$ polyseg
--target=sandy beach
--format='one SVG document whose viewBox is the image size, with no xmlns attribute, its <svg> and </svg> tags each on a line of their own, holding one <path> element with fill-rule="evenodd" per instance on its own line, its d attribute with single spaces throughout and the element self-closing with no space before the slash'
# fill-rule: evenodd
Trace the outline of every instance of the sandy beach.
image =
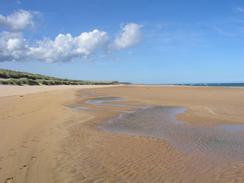
<svg viewBox="0 0 244 183">
<path fill-rule="evenodd" d="M 225 140 L 229 133 L 219 130 L 210 133 L 211 137 L 223 137 L 221 140 L 211 139 L 211 143 L 205 141 L 209 134 L 205 135 L 208 130 L 220 125 L 242 125 L 244 117 L 244 90 L 237 88 L 207 87 L 181 87 L 135 86 L 105 86 L 61 87 L 16 87 L 0 86 L 0 182 L 10 183 L 15 182 L 19 183 L 88 182 L 134 182 L 203 183 L 207 182 L 214 183 L 244 182 L 244 160 L 241 155 L 239 159 L 232 159 L 232 155 L 226 156 L 221 152 L 231 150 L 231 154 L 240 151 L 235 149 L 239 144 L 233 148 Z M 149 122 L 158 120 L 155 116 L 161 111 L 161 107 L 183 107 L 185 111 L 179 113 L 175 118 L 183 123 L 182 128 L 168 125 L 167 129 L 177 129 L 173 135 L 163 136 L 152 134 L 155 127 Z M 190 146 L 199 141 L 194 141 L 198 134 L 202 134 L 204 143 L 196 146 Z M 186 130 L 193 138 L 182 138 L 180 129 Z M 234 139 L 242 139 L 244 132 L 232 135 Z M 126 124 L 123 120 L 119 121 L 121 113 L 126 113 L 124 119 L 129 119 Z M 106 96 L 107 103 L 95 100 Z M 210 155 L 215 149 L 220 158 Z M 156 106 L 153 115 L 148 108 Z M 130 121 L 140 118 L 142 118 L 131 125 Z M 163 123 L 165 119 L 163 115 L 158 117 Z M 166 133 L 164 125 L 159 133 Z M 138 110 L 142 110 L 142 113 L 133 113 Z M 188 145 L 181 148 L 183 142 Z M 105 124 L 115 124 L 112 127 Z M 115 118 L 115 123 L 110 120 Z M 160 124 L 155 122 L 154 126 Z M 117 127 L 120 122 L 122 126 Z M 146 125 L 141 126 L 142 122 Z M 239 156 L 238 152 L 235 156 Z"/>
</svg>

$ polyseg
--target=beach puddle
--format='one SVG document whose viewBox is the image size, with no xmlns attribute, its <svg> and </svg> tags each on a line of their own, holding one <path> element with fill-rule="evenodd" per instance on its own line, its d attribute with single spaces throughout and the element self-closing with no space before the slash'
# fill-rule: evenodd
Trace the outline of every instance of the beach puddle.
<svg viewBox="0 0 244 183">
<path fill-rule="evenodd" d="M 176 119 L 176 116 L 181 113 L 185 112 L 186 109 L 181 107 L 165 107 L 157 106 L 155 107 L 149 107 L 129 113 L 123 113 L 116 117 L 102 124 L 98 128 L 106 131 L 118 133 L 123 133 L 132 135 L 136 135 L 159 138 L 165 140 L 175 148 L 186 153 L 196 153 L 209 156 L 216 158 L 234 159 L 239 160 L 244 160 L 244 125 L 220 125 L 212 127 L 200 125 L 192 125 Z"/>
<path fill-rule="evenodd" d="M 70 105 L 67 105 L 67 107 L 75 110 L 92 110 L 90 108 L 78 105 L 74 104 Z"/>
<path fill-rule="evenodd" d="M 65 106 L 74 110 L 87 110 L 92 111 L 97 110 L 90 106 L 88 108 L 87 105 L 87 104 L 97 106 L 103 106 L 120 107 L 128 107 L 128 105 L 119 103 L 118 102 L 122 101 L 125 99 L 118 97 L 96 97 L 98 98 L 93 98 L 85 101 L 85 103 L 86 105 L 78 104 L 73 104 L 67 105 Z M 102 109 L 101 107 L 100 109 Z"/>
<path fill-rule="evenodd" d="M 216 127 L 224 130 L 228 132 L 231 132 L 236 133 L 241 132 L 239 133 L 243 132 L 244 135 L 244 124 L 222 124 L 224 125 L 220 125 Z"/>
<path fill-rule="evenodd" d="M 123 101 L 125 99 L 118 97 L 97 97 L 99 98 L 94 98 L 86 101 L 87 104 L 90 104 L 99 106 L 103 106 L 107 105 L 117 107 L 126 107 L 126 105 L 124 104 L 120 104 L 115 102 Z"/>
</svg>

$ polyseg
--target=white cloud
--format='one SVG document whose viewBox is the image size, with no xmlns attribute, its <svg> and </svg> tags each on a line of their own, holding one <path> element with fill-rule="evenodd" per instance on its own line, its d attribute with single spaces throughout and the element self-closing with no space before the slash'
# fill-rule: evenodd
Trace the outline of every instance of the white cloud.
<svg viewBox="0 0 244 183">
<path fill-rule="evenodd" d="M 20 33 L 15 33 L 4 32 L 0 33 L 0 61 L 17 61 L 25 59 L 28 53 L 28 47 L 25 40 Z"/>
<path fill-rule="evenodd" d="M 0 28 L 7 28 L 9 32 L 5 31 L 0 32 L 0 61 L 19 61 L 38 60 L 48 62 L 59 62 L 70 61 L 76 58 L 82 57 L 85 58 L 95 53 L 98 49 L 104 50 L 108 49 L 113 44 L 113 50 L 118 50 L 122 49 L 127 48 L 134 45 L 139 42 L 141 35 L 140 28 L 141 30 L 141 25 L 133 23 L 126 24 L 122 29 L 120 33 L 116 36 L 114 40 L 110 40 L 106 32 L 95 29 L 93 31 L 80 33 L 77 37 L 70 34 L 59 34 L 53 39 L 48 38 L 39 40 L 30 40 L 29 42 L 23 37 L 23 33 L 24 29 L 34 25 L 34 15 L 36 14 L 25 10 L 20 10 L 6 16 L 0 14 Z"/>
<path fill-rule="evenodd" d="M 59 34 L 54 40 L 48 39 L 41 40 L 36 42 L 36 44 L 32 46 L 27 44 L 26 40 L 23 38 L 21 33 L 10 33 L 8 32 L 0 33 L 0 61 L 11 61 L 32 60 L 37 60 L 49 62 L 69 61 L 77 57 L 86 57 L 94 53 L 98 49 L 104 47 L 108 39 L 106 32 L 100 31 L 96 29 L 90 32 L 83 32 L 78 36 L 74 37 L 70 34 Z"/>
<path fill-rule="evenodd" d="M 100 31 L 96 29 L 91 32 L 86 32 L 79 35 L 81 36 L 76 37 L 74 41 L 75 41 L 75 45 L 76 43 L 78 48 L 76 51 L 81 54 L 83 54 L 87 56 L 91 54 L 91 52 L 97 48 L 102 46 L 105 45 L 108 40 L 108 37 L 106 32 Z"/>
<path fill-rule="evenodd" d="M 0 27 L 4 27 L 14 31 L 19 31 L 23 30 L 28 27 L 30 27 L 34 25 L 33 18 L 34 18 L 33 13 L 25 10 L 18 10 L 9 15 L 5 16 L 1 14 L 0 15 Z"/>
<path fill-rule="evenodd" d="M 72 58 L 81 57 L 85 57 L 90 55 L 96 51 L 99 48 L 104 46 L 108 40 L 107 33 L 96 29 L 90 32 L 84 32 L 82 33 L 78 36 L 74 37 L 70 34 L 60 34 L 53 40 L 48 39 L 40 41 L 34 47 L 30 47 L 30 51 L 29 55 L 34 59 L 43 60 L 49 62 L 64 61 L 68 61 L 74 59 Z"/>
<path fill-rule="evenodd" d="M 123 27 L 121 32 L 116 38 L 113 44 L 113 47 L 116 49 L 124 49 L 132 46 L 136 44 L 140 41 L 141 35 L 141 28 L 142 26 L 138 24 L 134 23 L 130 23 L 128 24 L 127 24 Z"/>
</svg>

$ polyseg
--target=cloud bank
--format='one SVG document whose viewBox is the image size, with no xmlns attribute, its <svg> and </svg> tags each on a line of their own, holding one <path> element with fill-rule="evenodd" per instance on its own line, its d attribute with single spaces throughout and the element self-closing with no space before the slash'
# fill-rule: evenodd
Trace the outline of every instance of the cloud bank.
<svg viewBox="0 0 244 183">
<path fill-rule="evenodd" d="M 114 50 L 119 50 L 128 48 L 135 45 L 140 41 L 141 33 L 141 25 L 134 23 L 129 23 L 124 26 L 119 34 L 114 39 L 109 39 L 108 33 L 97 29 L 87 32 L 82 32 L 78 35 L 74 36 L 70 34 L 59 34 L 53 39 L 32 40 L 32 44 L 29 44 L 28 40 L 25 39 L 23 35 L 23 31 L 34 25 L 34 14 L 28 11 L 24 10 L 20 10 L 6 16 L 0 14 L 0 26 L 4 31 L 0 32 L 0 61 L 13 61 L 36 60 L 48 62 L 59 62 L 70 61 L 76 58 L 83 57 L 85 58 L 93 54 L 98 50 L 104 50 L 109 49 L 109 45 L 113 45 Z"/>
</svg>

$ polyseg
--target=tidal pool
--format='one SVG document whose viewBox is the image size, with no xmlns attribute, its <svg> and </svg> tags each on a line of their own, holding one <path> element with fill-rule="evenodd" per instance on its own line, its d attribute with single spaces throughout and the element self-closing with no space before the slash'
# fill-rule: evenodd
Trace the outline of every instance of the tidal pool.
<svg viewBox="0 0 244 183">
<path fill-rule="evenodd" d="M 125 99 L 118 97 L 97 97 L 99 98 L 94 98 L 86 101 L 87 104 L 98 105 L 98 106 L 101 105 L 99 106 L 107 105 L 111 106 L 122 107 L 127 106 L 123 104 L 113 103 L 116 102 L 121 101 Z"/>
<path fill-rule="evenodd" d="M 117 97 L 96 97 L 98 98 L 93 98 L 86 101 L 84 102 L 87 104 L 89 104 L 97 106 L 105 106 L 122 107 L 127 107 L 127 105 L 125 104 L 117 103 L 117 102 L 125 100 L 123 98 Z M 95 109 L 85 106 L 84 106 L 81 104 L 72 104 L 70 105 L 65 105 L 68 107 L 75 110 L 95 110 Z"/>
<path fill-rule="evenodd" d="M 136 135 L 152 137 L 163 139 L 177 149 L 186 153 L 196 153 L 209 156 L 216 158 L 234 159 L 239 160 L 244 160 L 244 126 L 227 125 L 229 126 L 223 125 L 213 126 L 195 125 L 189 124 L 179 120 L 177 120 L 176 116 L 181 113 L 185 112 L 186 109 L 181 107 L 165 107 L 158 106 L 154 107 L 149 107 L 129 113 L 123 113 L 97 127 L 102 130 L 118 133 L 123 133 L 132 135 Z"/>
<path fill-rule="evenodd" d="M 78 105 L 79 104 L 74 104 L 72 105 L 67 105 L 67 107 L 68 107 L 75 110 L 92 110 L 90 108 Z"/>
<path fill-rule="evenodd" d="M 244 132 L 244 124 L 222 124 L 224 125 L 219 125 L 218 128 L 220 128 L 229 132 L 237 133 L 238 132 Z"/>
</svg>

